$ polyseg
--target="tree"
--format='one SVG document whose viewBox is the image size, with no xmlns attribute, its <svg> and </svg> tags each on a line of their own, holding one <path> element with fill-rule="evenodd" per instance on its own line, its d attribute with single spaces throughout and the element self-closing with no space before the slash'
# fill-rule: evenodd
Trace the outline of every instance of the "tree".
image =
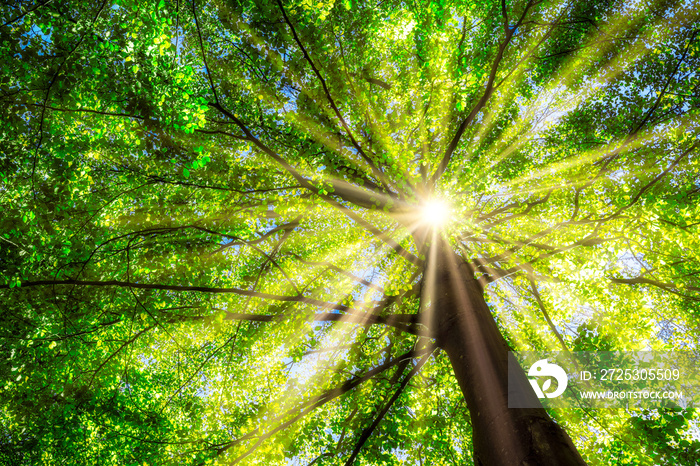
<svg viewBox="0 0 700 466">
<path fill-rule="evenodd" d="M 598 412 L 507 409 L 507 350 L 697 349 L 700 311 L 697 119 L 699 52 L 697 2 L 461 1 L 400 2 L 137 0 L 53 3 L 8 2 L 2 9 L 2 192 L 2 370 L 0 459 L 10 464 L 401 464 L 648 464 L 698 461 L 698 441 L 689 440 L 687 430 L 698 418 L 693 410 Z"/>
</svg>

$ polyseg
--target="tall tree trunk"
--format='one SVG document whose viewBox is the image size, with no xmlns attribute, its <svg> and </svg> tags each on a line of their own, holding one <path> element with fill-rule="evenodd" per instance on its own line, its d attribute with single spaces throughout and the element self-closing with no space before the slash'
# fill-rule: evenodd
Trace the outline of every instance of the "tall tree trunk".
<svg viewBox="0 0 700 466">
<path fill-rule="evenodd" d="M 470 412 L 473 429 L 473 441 L 475 464 L 479 466 L 517 466 L 586 465 L 563 428 L 553 421 L 539 403 L 522 369 L 515 371 L 516 382 L 539 407 L 530 409 L 508 408 L 508 347 L 485 301 L 482 290 L 468 266 L 448 246 L 445 241 L 435 235 L 429 253 L 424 292 L 431 303 L 431 324 L 437 331 L 438 343 L 448 356 Z"/>
</svg>

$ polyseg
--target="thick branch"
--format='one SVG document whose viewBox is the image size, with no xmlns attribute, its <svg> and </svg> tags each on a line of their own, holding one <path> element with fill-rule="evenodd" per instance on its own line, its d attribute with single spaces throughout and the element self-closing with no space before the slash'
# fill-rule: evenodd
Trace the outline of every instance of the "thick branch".
<svg viewBox="0 0 700 466">
<path fill-rule="evenodd" d="M 298 302 L 320 307 L 326 309 L 334 309 L 344 311 L 352 311 L 351 307 L 345 305 L 330 303 L 320 300 L 299 295 L 295 296 L 278 295 L 235 288 L 225 288 L 198 286 L 157 284 L 138 283 L 125 281 L 112 280 L 102 281 L 80 280 L 39 280 L 37 281 L 27 281 L 21 283 L 21 288 L 40 286 L 59 286 L 64 285 L 71 286 L 118 287 L 132 289 L 159 290 L 182 292 L 195 292 L 210 293 L 233 294 L 268 300 L 287 302 Z M 8 289 L 11 287 L 7 284 L 2 284 L 0 289 Z"/>
<path fill-rule="evenodd" d="M 301 50 L 306 60 L 310 65 L 312 69 L 322 86 L 325 95 L 332 109 L 349 138 L 353 146 L 367 163 L 370 167 L 374 175 L 382 185 L 386 192 L 392 192 L 384 181 L 384 175 L 364 151 L 355 138 L 349 126 L 340 112 L 334 100 L 331 95 L 326 83 L 320 72 L 312 60 L 306 49 L 303 45 L 292 23 L 289 19 L 283 6 L 280 0 L 276 0 L 285 21 L 289 27 L 297 44 Z"/>
<path fill-rule="evenodd" d="M 453 154 L 457 147 L 462 136 L 466 129 L 472 122 L 482 108 L 486 105 L 493 93 L 495 79 L 506 49 L 510 42 L 516 29 L 522 22 L 532 4 L 531 0 L 526 6 L 524 11 L 515 27 L 506 29 L 505 38 L 499 47 L 495 58 L 492 64 L 491 69 L 484 93 L 480 99 L 467 116 L 459 126 L 454 136 L 450 142 L 437 169 L 432 177 L 432 182 L 435 183 L 442 175 L 445 171 L 450 161 Z"/>
</svg>

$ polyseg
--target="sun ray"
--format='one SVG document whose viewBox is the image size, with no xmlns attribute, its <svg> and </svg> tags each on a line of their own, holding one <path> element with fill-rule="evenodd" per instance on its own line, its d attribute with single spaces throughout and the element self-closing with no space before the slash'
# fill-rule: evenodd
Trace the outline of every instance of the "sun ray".
<svg viewBox="0 0 700 466">
<path fill-rule="evenodd" d="M 590 55 L 586 46 L 572 56 L 548 87 L 539 92 L 533 103 L 525 107 L 526 112 L 520 116 L 499 141 L 501 149 L 492 148 L 485 151 L 487 155 L 482 158 L 486 163 L 483 169 L 488 170 L 527 143 L 534 135 L 524 136 L 534 121 L 536 126 L 540 126 L 534 134 L 545 130 L 577 108 L 581 103 L 589 101 L 594 95 L 602 93 L 604 89 L 601 83 L 611 83 L 633 64 L 639 62 L 653 53 L 654 49 L 648 43 L 661 43 L 675 32 L 673 28 L 667 27 L 671 20 L 666 17 L 659 17 L 653 27 L 649 28 L 638 38 L 609 60 L 603 68 L 579 84 L 574 83 L 580 79 L 580 66 L 583 59 L 593 62 L 602 58 L 612 46 L 611 41 Z M 634 21 L 638 21 L 642 18 L 638 15 L 630 26 L 626 12 L 619 12 L 614 20 L 608 23 L 607 29 L 601 32 L 603 35 L 612 36 L 634 26 Z M 497 112 L 490 112 L 490 124 L 481 124 L 479 130 L 472 138 L 478 140 L 484 137 L 496 120 Z M 543 99 L 553 99 L 548 106 L 549 110 L 542 119 Z M 690 12 L 691 19 L 697 17 L 698 12 Z M 499 107 L 496 100 L 492 105 Z M 680 23 L 677 17 L 672 20 Z M 539 125 L 544 119 L 545 125 Z M 553 109 L 551 103 L 557 104 Z M 511 93 L 515 86 L 511 85 Z M 592 40 L 598 40 L 596 35 Z M 495 150 L 499 152 L 488 154 Z M 508 142 L 515 140 L 515 144 Z"/>
</svg>

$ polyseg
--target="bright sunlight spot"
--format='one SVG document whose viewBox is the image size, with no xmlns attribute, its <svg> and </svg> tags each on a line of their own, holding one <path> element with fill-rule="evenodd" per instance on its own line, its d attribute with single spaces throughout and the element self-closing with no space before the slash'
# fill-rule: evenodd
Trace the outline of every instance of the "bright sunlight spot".
<svg viewBox="0 0 700 466">
<path fill-rule="evenodd" d="M 429 200 L 424 203 L 421 209 L 421 217 L 424 222 L 435 227 L 444 225 L 447 221 L 450 214 L 450 208 L 444 201 L 432 199 L 434 200 Z"/>
</svg>

